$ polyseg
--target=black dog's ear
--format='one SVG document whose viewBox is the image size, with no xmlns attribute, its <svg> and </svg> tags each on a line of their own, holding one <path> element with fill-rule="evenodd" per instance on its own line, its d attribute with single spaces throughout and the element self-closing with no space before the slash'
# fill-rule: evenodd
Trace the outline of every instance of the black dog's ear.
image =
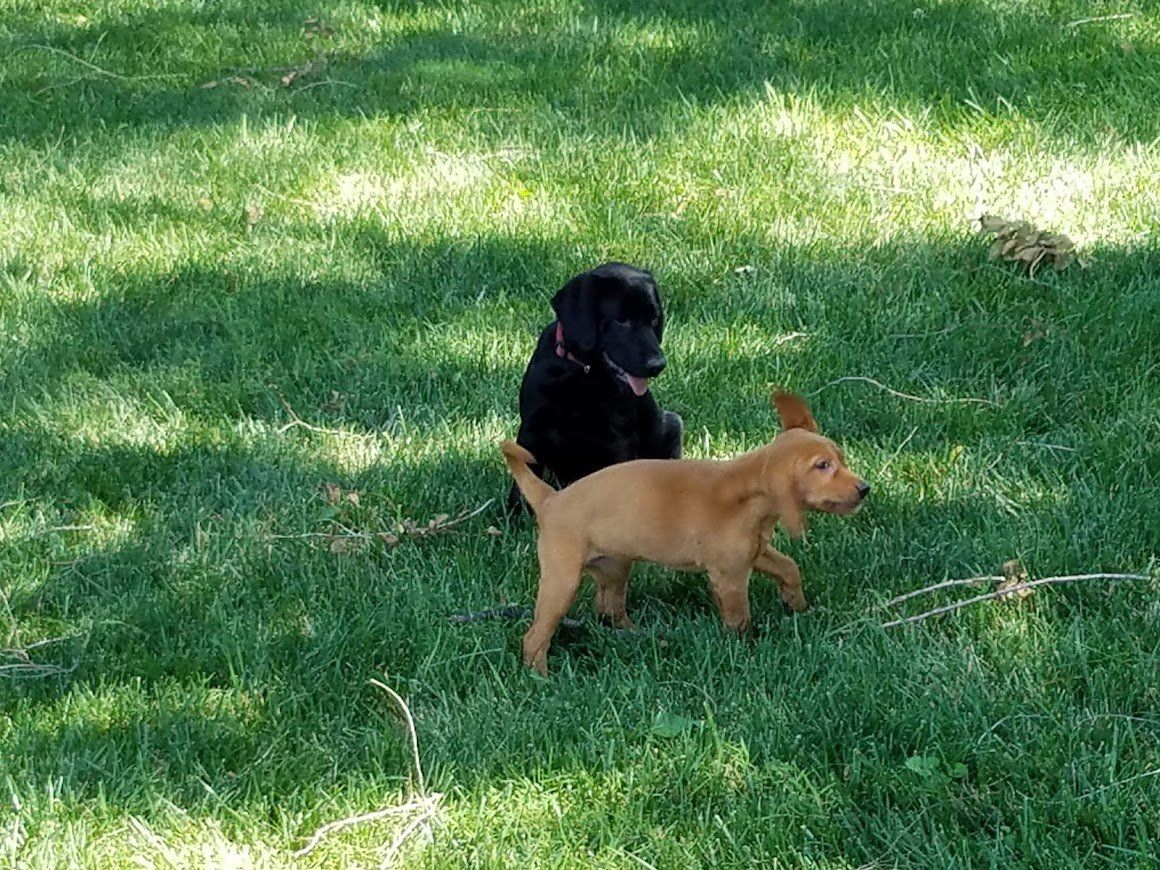
<svg viewBox="0 0 1160 870">
<path fill-rule="evenodd" d="M 559 290 L 551 300 L 551 304 L 564 331 L 565 340 L 569 346 L 582 352 L 591 351 L 596 344 L 598 320 L 599 291 L 589 275 L 580 275 L 572 279 Z"/>
</svg>

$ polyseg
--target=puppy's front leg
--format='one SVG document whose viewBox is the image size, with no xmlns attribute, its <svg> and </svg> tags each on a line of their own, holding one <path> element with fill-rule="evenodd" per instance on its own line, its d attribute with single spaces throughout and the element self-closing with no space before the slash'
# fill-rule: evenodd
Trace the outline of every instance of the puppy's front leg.
<svg viewBox="0 0 1160 870">
<path fill-rule="evenodd" d="M 713 569 L 709 570 L 710 589 L 719 610 L 724 626 L 739 633 L 746 633 L 750 627 L 750 611 L 748 590 L 750 567 L 747 565 L 740 569 Z"/>
<path fill-rule="evenodd" d="M 805 611 L 808 606 L 802 587 L 802 578 L 799 568 L 793 560 L 766 544 L 759 553 L 754 563 L 754 569 L 774 579 L 778 585 L 780 594 L 786 605 L 796 612 Z"/>
</svg>

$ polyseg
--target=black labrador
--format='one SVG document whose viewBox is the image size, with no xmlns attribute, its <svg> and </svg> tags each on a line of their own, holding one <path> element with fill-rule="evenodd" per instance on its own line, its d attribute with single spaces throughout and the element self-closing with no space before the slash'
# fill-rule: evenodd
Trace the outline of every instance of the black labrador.
<svg viewBox="0 0 1160 870">
<path fill-rule="evenodd" d="M 676 413 L 661 410 L 649 390 L 649 380 L 663 371 L 667 361 L 660 347 L 665 318 L 656 282 L 648 271 L 613 261 L 572 278 L 550 301 L 558 319 L 543 330 L 523 378 L 519 400 L 521 423 L 517 439 L 540 463 L 531 467 L 541 478 L 549 470 L 561 487 L 609 465 L 639 458 L 681 458 L 683 422 Z M 521 511 L 522 497 L 513 484 L 508 499 L 509 515 Z"/>
</svg>

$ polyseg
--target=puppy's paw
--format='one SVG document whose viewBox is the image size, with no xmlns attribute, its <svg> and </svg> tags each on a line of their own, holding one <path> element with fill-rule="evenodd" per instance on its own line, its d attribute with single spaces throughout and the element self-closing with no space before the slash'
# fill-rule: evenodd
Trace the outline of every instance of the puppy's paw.
<svg viewBox="0 0 1160 870">
<path fill-rule="evenodd" d="M 804 595 L 799 589 L 795 591 L 787 591 L 783 596 L 783 601 L 789 609 L 796 613 L 800 613 L 809 609 L 809 605 Z"/>
</svg>

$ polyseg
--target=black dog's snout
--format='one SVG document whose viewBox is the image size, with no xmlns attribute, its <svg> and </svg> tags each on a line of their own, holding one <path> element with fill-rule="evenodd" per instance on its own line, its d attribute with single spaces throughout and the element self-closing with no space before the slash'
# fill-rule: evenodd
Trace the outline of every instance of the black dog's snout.
<svg viewBox="0 0 1160 870">
<path fill-rule="evenodd" d="M 864 499 L 869 493 L 871 488 L 869 484 L 863 481 L 858 484 L 856 490 L 860 499 Z"/>
<path fill-rule="evenodd" d="M 663 353 L 658 353 L 645 361 L 643 367 L 643 376 L 650 378 L 655 377 L 661 373 L 667 365 L 667 361 Z"/>
</svg>

